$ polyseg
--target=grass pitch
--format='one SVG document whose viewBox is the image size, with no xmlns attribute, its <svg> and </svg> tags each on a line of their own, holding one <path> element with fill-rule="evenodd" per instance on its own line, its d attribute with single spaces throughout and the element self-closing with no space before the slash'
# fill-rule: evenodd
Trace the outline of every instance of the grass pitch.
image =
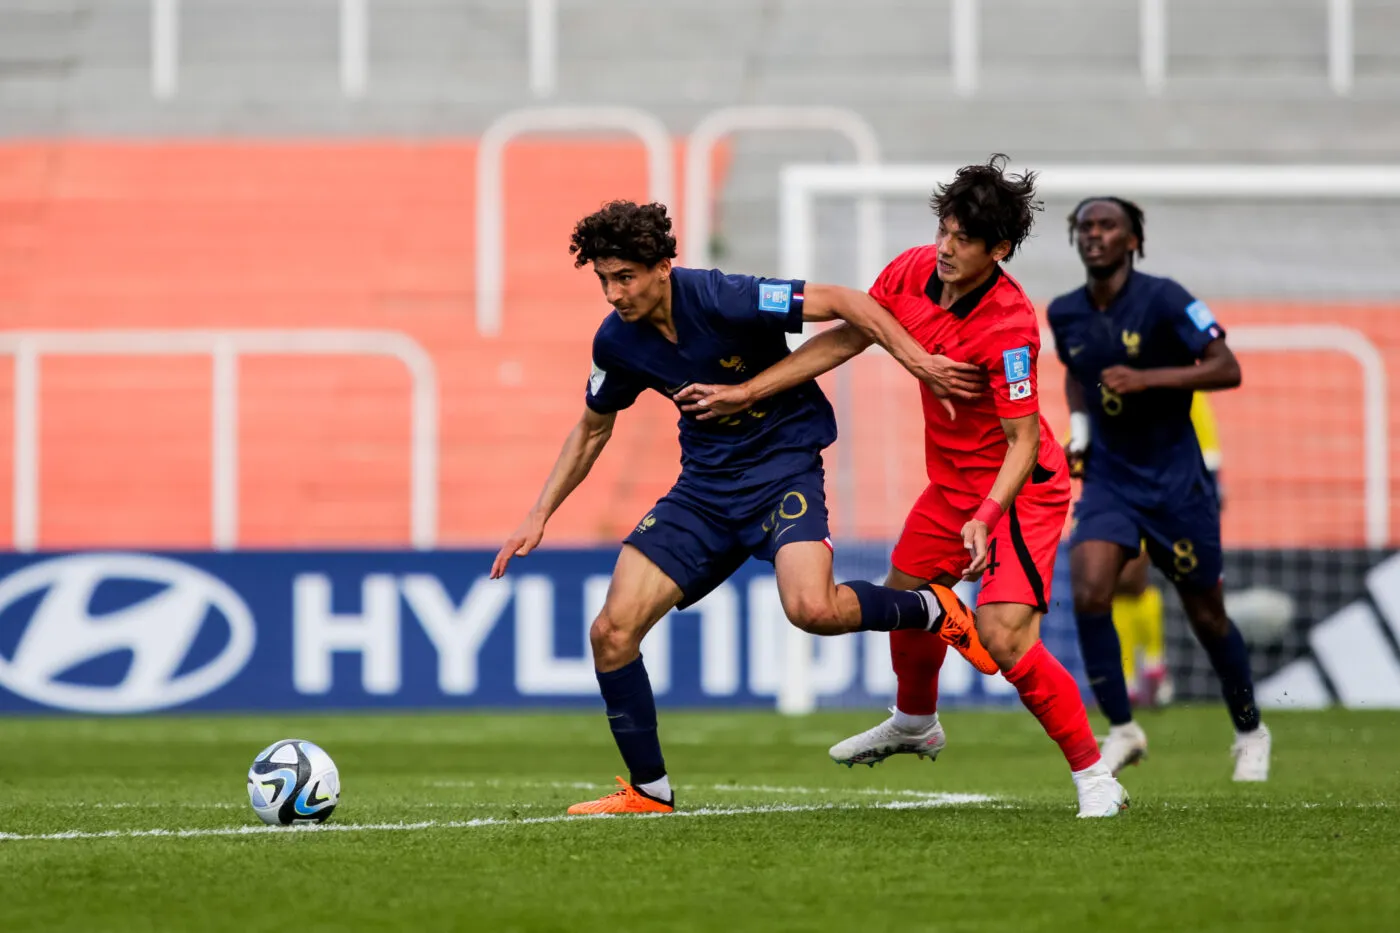
<svg viewBox="0 0 1400 933">
<path fill-rule="evenodd" d="M 1123 776 L 1134 803 L 1121 819 L 1076 821 L 1073 788 L 1059 753 L 1025 712 L 944 714 L 950 745 L 936 764 L 900 757 L 872 769 L 836 767 L 825 756 L 827 745 L 882 718 L 882 710 L 785 719 L 769 714 L 662 714 L 662 737 L 684 815 L 655 818 L 564 819 L 565 806 L 603 793 L 620 766 L 602 714 L 229 717 L 92 720 L 32 718 L 0 722 L 0 930 L 383 930 L 715 931 L 906 930 L 984 931 L 1185 930 L 1395 930 L 1400 917 L 1400 713 L 1273 714 L 1274 779 L 1265 786 L 1232 785 L 1228 720 L 1222 709 L 1202 707 L 1146 717 L 1152 758 Z M 316 740 L 337 759 L 346 793 L 326 829 L 263 830 L 247 804 L 243 777 L 256 751 L 284 736 Z"/>
</svg>

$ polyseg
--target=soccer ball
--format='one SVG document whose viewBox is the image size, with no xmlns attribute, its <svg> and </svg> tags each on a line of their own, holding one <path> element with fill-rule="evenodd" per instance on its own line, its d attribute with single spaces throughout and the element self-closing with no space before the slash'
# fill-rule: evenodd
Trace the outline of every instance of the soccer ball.
<svg viewBox="0 0 1400 933">
<path fill-rule="evenodd" d="M 300 822 L 323 822 L 329 818 L 337 805 L 340 794 L 340 784 L 336 765 L 325 751 L 311 742 L 297 739 L 285 739 L 271 745 L 258 754 L 248 772 L 247 787 L 252 808 L 265 823 L 273 825 L 290 825 Z"/>
</svg>

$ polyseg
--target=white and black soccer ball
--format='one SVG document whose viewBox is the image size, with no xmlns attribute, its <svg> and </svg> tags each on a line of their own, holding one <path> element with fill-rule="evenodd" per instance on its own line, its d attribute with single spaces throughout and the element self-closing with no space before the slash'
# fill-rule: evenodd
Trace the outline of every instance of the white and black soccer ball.
<svg viewBox="0 0 1400 933">
<path fill-rule="evenodd" d="M 313 742 L 297 739 L 285 739 L 271 745 L 258 754 L 248 772 L 247 787 L 251 804 L 255 812 L 268 825 L 288 825 L 303 822 L 321 823 L 328 819 L 338 804 L 340 793 L 340 783 L 336 766 L 328 754 Z"/>
</svg>

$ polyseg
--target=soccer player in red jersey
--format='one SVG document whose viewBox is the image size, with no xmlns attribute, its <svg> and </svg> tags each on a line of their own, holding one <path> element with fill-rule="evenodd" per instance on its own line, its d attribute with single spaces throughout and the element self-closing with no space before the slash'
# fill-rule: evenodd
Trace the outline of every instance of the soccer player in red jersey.
<svg viewBox="0 0 1400 933">
<path fill-rule="evenodd" d="M 926 350 L 983 368 L 991 388 L 975 401 L 954 405 L 927 384 L 921 384 L 929 485 L 912 508 L 893 554 L 886 586 L 905 589 L 981 578 L 976 627 L 984 646 L 1068 760 L 1078 792 L 1081 818 L 1114 816 L 1128 805 L 1128 796 L 1103 763 L 1075 680 L 1039 640 L 1040 621 L 1048 606 L 1055 557 L 1070 503 L 1069 475 L 1064 455 L 1039 411 L 1036 366 L 1040 347 L 1038 317 L 1020 286 L 1000 268 L 1028 235 L 1037 209 L 1033 174 L 1007 175 L 1004 156 L 996 155 L 987 164 L 967 166 L 934 194 L 932 205 L 939 218 L 937 242 L 905 251 L 882 272 L 870 293 Z M 914 631 L 892 633 L 891 650 L 899 685 L 895 713 L 889 720 L 832 748 L 832 757 L 846 763 L 873 763 L 900 752 L 935 758 L 946 740 L 936 714 L 937 678 L 947 647 L 938 637 Z M 718 418 L 841 365 L 871 344 L 857 320 L 850 320 L 815 337 L 797 351 L 741 386 L 692 386 L 691 407 Z"/>
</svg>

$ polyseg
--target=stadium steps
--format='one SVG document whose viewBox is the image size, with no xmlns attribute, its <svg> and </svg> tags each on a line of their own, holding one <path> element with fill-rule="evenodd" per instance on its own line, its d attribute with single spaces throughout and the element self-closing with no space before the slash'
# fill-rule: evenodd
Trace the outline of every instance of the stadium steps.
<svg viewBox="0 0 1400 933">
<path fill-rule="evenodd" d="M 0 147 L 0 177 L 0 269 L 0 303 L 7 328 L 380 328 L 406 333 L 428 349 L 436 363 L 441 405 L 441 526 L 443 541 L 492 541 L 513 527 L 533 500 L 567 431 L 581 414 L 591 335 L 606 309 L 590 274 L 568 263 L 568 234 L 573 221 L 608 196 L 638 196 L 643 154 L 635 144 L 526 142 L 512 150 L 508 174 L 506 314 L 502 337 L 484 341 L 473 329 L 474 147 L 470 144 L 41 144 Z M 41 534 L 44 545 L 204 545 L 209 541 L 210 367 L 206 358 L 46 359 L 42 366 Z M 240 366 L 240 540 L 247 545 L 403 543 L 408 535 L 408 378 L 392 361 L 250 357 Z M 648 398 L 623 420 L 585 495 L 570 503 L 551 526 L 551 539 L 561 542 L 617 537 L 629 530 L 678 472 L 673 406 Z M 12 481 L 8 408 L 0 406 L 0 488 Z M 0 496 L 0 535 L 9 532 L 11 499 Z M 11 389 L 12 365 L 0 359 L 0 392 Z M 557 172 L 564 158 L 579 174 Z"/>
</svg>

